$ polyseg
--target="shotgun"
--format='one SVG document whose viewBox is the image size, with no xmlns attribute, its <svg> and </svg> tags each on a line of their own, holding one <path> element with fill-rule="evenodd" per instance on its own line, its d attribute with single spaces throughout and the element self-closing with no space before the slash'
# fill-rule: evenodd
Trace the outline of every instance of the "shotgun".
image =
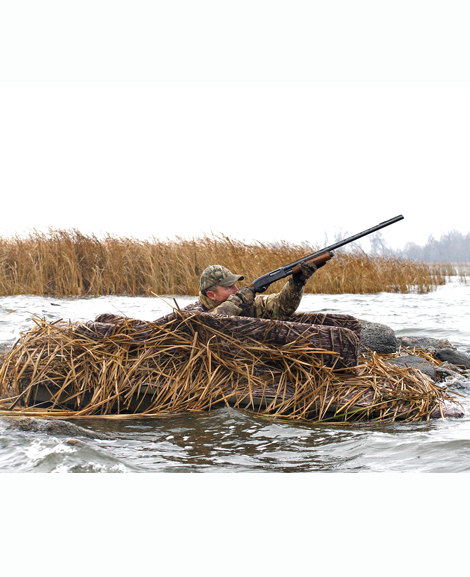
<svg viewBox="0 0 470 577">
<path fill-rule="evenodd" d="M 259 277 L 250 286 L 257 292 L 264 292 L 271 284 L 292 274 L 301 272 L 299 265 L 304 262 L 312 262 L 318 266 L 322 266 L 324 264 L 334 256 L 334 250 L 359 239 L 405 218 L 401 215 L 388 220 L 383 222 L 371 228 L 336 243 L 304 257 Z"/>
</svg>

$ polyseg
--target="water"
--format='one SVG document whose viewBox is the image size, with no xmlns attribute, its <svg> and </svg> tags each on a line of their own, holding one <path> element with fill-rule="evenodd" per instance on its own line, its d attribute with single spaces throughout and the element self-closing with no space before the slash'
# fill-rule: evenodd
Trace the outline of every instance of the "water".
<svg viewBox="0 0 470 577">
<path fill-rule="evenodd" d="M 343 472 L 382 473 L 409 472 L 456 473 L 470 471 L 470 382 L 458 388 L 466 415 L 462 418 L 407 424 L 316 424 L 279 421 L 228 408 L 205 413 L 193 413 L 166 418 L 128 420 L 99 418 L 72 420 L 92 435 L 57 435 L 13 429 L 8 418 L 0 418 L 0 471 L 16 473 L 45 472 L 49 473 L 80 472 L 88 473 L 223 472 L 261 473 L 266 472 Z M 327 295 L 305 295 L 299 310 L 347 313 L 362 319 L 389 325 L 400 335 L 424 335 L 437 338 L 447 338 L 463 352 L 470 353 L 470 328 L 467 322 L 466 309 L 470 293 L 470 287 L 452 279 L 447 285 L 429 294 Z M 100 313 L 109 312 L 152 321 L 170 310 L 174 297 L 155 298 L 135 297 L 64 298 L 28 296 L 0 297 L 0 342 L 13 342 L 33 325 L 33 315 L 52 321 L 61 319 L 90 320 Z M 195 300 L 191 297 L 176 297 L 181 307 Z M 98 439 L 98 433 L 107 435 L 107 439 Z"/>
</svg>

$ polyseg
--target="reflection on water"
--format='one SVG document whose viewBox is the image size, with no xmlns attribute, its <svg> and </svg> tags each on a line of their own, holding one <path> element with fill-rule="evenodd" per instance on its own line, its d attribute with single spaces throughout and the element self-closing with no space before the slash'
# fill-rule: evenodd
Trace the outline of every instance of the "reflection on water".
<svg viewBox="0 0 470 577">
<path fill-rule="evenodd" d="M 106 434 L 110 439 L 104 440 L 77 436 L 57 435 L 9 430 L 8 419 L 0 419 L 0 471 L 8 472 L 244 472 L 456 472 L 469 470 L 470 426 L 468 418 L 415 424 L 322 424 L 281 422 L 225 407 L 208 413 L 193 413 L 161 419 L 120 420 L 103 418 L 75 420 L 71 421 L 89 430 Z"/>
</svg>

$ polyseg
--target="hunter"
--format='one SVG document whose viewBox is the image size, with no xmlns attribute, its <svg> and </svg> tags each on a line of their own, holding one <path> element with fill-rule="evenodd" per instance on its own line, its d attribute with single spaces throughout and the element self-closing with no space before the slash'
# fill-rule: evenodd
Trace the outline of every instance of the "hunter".
<svg viewBox="0 0 470 577">
<path fill-rule="evenodd" d="M 280 292 L 264 296 L 257 294 L 252 287 L 248 286 L 239 289 L 236 283 L 244 279 L 244 276 L 232 273 L 222 265 L 212 265 L 206 268 L 201 275 L 199 287 L 199 303 L 198 309 L 204 312 L 229 316 L 247 316 L 257 318 L 269 318 L 275 320 L 287 320 L 297 309 L 301 301 L 305 284 L 318 268 L 315 264 L 305 262 L 300 265 L 301 272 L 292 274 Z"/>
</svg>

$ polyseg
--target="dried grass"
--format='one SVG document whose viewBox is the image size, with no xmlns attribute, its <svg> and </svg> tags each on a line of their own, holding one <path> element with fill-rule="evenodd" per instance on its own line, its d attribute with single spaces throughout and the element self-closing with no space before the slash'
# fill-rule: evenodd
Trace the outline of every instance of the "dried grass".
<svg viewBox="0 0 470 577">
<path fill-rule="evenodd" d="M 242 408 L 259 414 L 298 420 L 320 421 L 331 420 L 413 420 L 426 419 L 445 402 L 454 400 L 444 389 L 432 383 L 419 371 L 388 366 L 380 356 L 373 353 L 354 369 L 340 371 L 324 366 L 318 354 L 331 352 L 314 349 L 300 339 L 283 346 L 253 340 L 240 343 L 224 333 L 207 329 L 197 315 L 182 314 L 166 325 L 149 324 L 142 334 L 131 319 L 116 326 L 112 335 L 100 339 L 82 326 L 78 331 L 76 325 L 35 319 L 36 326 L 23 335 L 7 355 L 0 370 L 0 408 L 3 414 L 67 417 L 102 416 L 164 416 L 187 411 L 202 411 L 226 405 Z"/>
<path fill-rule="evenodd" d="M 101 239 L 93 235 L 86 235 L 77 230 L 51 230 L 47 233 L 34 231 L 27 237 L 0 238 L 0 295 L 25 294 L 50 295 L 97 295 L 114 294 L 129 295 L 174 294 L 197 295 L 200 274 L 209 264 L 221 264 L 245 276 L 247 282 L 322 248 L 305 244 L 299 245 L 284 243 L 246 243 L 221 235 L 204 237 L 190 240 L 180 238 L 164 241 L 156 239 L 145 241 L 108 235 Z M 445 275 L 440 268 L 394 258 L 371 257 L 358 250 L 351 253 L 337 252 L 336 257 L 307 284 L 306 291 L 326 294 L 351 293 L 404 292 L 414 291 L 427 292 L 437 285 L 445 283 Z M 268 292 L 278 292 L 281 283 L 274 283 Z"/>
</svg>

